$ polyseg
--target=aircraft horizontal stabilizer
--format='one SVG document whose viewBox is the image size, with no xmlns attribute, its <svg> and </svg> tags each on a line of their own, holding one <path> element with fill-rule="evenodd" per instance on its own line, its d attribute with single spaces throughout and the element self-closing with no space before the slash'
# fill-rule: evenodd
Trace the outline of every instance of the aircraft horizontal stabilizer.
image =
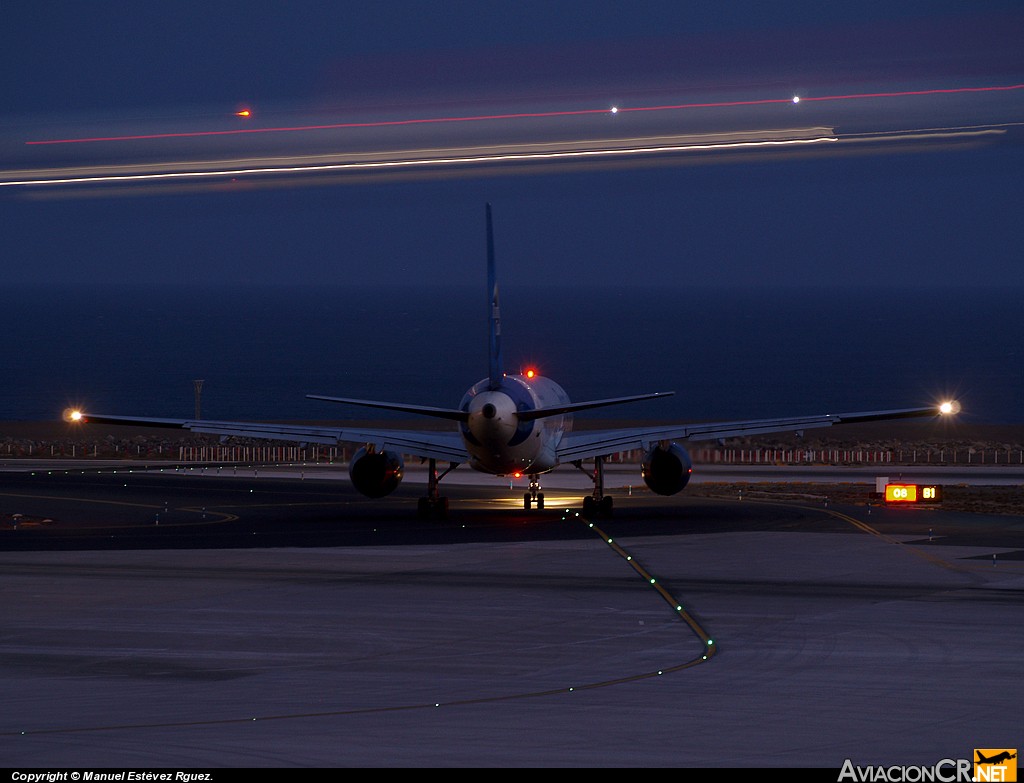
<svg viewBox="0 0 1024 783">
<path fill-rule="evenodd" d="M 394 411 L 399 412 L 410 413 L 463 422 L 468 420 L 468 412 L 460 410 L 408 404 L 386 402 L 308 394 L 306 398 L 319 400 Z"/>
<path fill-rule="evenodd" d="M 522 421 L 528 421 L 591 409 L 638 401 L 672 396 L 675 392 L 657 392 L 618 398 L 611 398 L 600 400 L 566 404 L 559 406 L 542 408 L 518 412 L 518 418 Z"/>
</svg>

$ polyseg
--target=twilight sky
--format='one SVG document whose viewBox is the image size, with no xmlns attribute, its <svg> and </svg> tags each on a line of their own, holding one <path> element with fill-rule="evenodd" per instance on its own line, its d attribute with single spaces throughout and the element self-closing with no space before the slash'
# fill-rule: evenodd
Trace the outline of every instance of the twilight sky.
<svg viewBox="0 0 1024 783">
<path fill-rule="evenodd" d="M 6 4 L 0 40 L 0 203 L 8 284 L 156 282 L 334 284 L 400 282 L 419 285 L 483 281 L 483 203 L 494 204 L 500 270 L 507 284 L 688 287 L 701 285 L 1024 286 L 1022 206 L 1024 202 L 1024 8 L 1019 2 L 783 3 L 709 3 L 473 2 L 287 3 L 78 3 L 41 1 Z M 54 177 L 132 176 L 186 170 L 229 174 L 57 185 L 37 182 Z M 674 149 L 607 156 L 627 139 Z M 370 168 L 303 170 L 324 162 L 378 161 Z M 422 164 L 425 154 L 459 161 Z M 246 173 L 270 165 L 288 172 Z M 509 162 L 491 155 L 532 154 Z M 542 150 L 573 155 L 537 157 Z"/>
</svg>

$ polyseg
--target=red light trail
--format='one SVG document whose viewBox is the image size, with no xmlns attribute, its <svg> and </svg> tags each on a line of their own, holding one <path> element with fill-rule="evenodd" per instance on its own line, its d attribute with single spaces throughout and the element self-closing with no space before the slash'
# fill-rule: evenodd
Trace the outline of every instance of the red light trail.
<svg viewBox="0 0 1024 783">
<path fill-rule="evenodd" d="M 499 120 L 530 119 L 635 112 L 673 111 L 687 109 L 720 108 L 820 101 L 832 101 L 1005 91 L 1024 89 L 1024 83 L 1015 85 L 935 89 L 809 97 L 800 96 L 798 100 L 793 97 L 734 101 L 707 102 L 635 107 L 610 107 L 606 108 L 466 116 L 426 118 L 264 128 L 254 128 L 79 138 L 25 141 L 25 145 L 46 145 L 163 139 L 270 133 L 418 125 L 445 123 L 480 122 Z"/>
</svg>

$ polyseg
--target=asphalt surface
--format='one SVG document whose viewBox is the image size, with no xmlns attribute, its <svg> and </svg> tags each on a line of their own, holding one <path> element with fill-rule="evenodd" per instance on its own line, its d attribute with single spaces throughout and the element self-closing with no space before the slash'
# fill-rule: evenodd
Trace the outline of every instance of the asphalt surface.
<svg viewBox="0 0 1024 783">
<path fill-rule="evenodd" d="M 815 502 L 770 503 L 656 496 L 632 487 L 616 488 L 616 512 L 608 519 L 583 520 L 577 487 L 547 489 L 547 509 L 525 513 L 518 488 L 452 484 L 448 519 L 420 520 L 414 510 L 422 487 L 407 481 L 394 496 L 376 502 L 353 493 L 346 482 L 301 469 L 290 476 L 117 472 L 43 470 L 0 474 L 0 764 L 35 768 L 438 767 L 805 767 L 839 770 L 847 758 L 855 765 L 931 765 L 947 758 L 971 758 L 974 748 L 1018 747 L 1024 679 L 1019 676 L 1024 637 L 1024 517 L 953 514 L 938 508 L 842 508 Z"/>
</svg>

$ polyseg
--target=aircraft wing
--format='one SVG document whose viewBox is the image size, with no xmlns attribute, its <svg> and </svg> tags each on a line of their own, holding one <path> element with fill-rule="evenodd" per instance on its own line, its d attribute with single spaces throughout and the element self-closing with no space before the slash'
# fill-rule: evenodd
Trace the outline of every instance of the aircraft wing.
<svg viewBox="0 0 1024 783">
<path fill-rule="evenodd" d="M 661 441 L 702 441 L 779 432 L 800 432 L 806 429 L 823 428 L 840 424 L 922 417 L 937 417 L 943 414 L 937 406 L 933 407 L 806 416 L 800 417 L 670 425 L 620 429 L 570 432 L 563 437 L 557 451 L 560 462 L 568 462 L 635 449 L 647 449 Z"/>
<path fill-rule="evenodd" d="M 128 425 L 182 429 L 201 434 L 208 434 L 226 437 L 245 437 L 306 443 L 333 444 L 348 443 L 363 445 L 374 444 L 378 450 L 389 449 L 404 454 L 459 463 L 466 462 L 468 456 L 459 433 L 455 431 L 409 431 L 353 427 L 339 427 L 297 424 L 153 418 L 83 413 L 76 415 L 76 420 L 87 423 Z"/>
</svg>

